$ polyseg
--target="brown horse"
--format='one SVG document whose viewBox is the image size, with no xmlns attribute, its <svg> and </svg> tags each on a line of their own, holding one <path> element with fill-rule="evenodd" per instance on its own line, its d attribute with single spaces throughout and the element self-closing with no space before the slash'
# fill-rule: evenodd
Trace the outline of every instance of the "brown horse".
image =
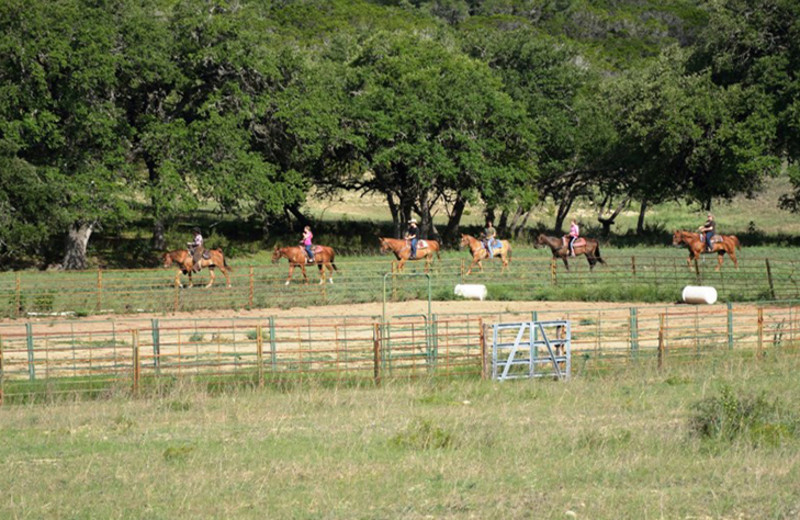
<svg viewBox="0 0 800 520">
<path fill-rule="evenodd" d="M 273 252 L 272 258 L 272 262 L 277 263 L 283 257 L 287 258 L 289 265 L 289 273 L 285 285 L 289 285 L 295 268 L 300 266 L 305 283 L 308 283 L 308 278 L 306 272 L 306 266 L 308 258 L 304 246 L 292 246 L 280 248 L 276 246 Z M 316 264 L 320 273 L 320 284 L 324 284 L 325 272 L 326 267 L 329 272 L 329 282 L 333 283 L 333 271 L 338 269 L 334 264 L 335 252 L 331 247 L 318 245 L 313 246 L 314 258 L 314 264 Z"/>
<path fill-rule="evenodd" d="M 432 263 L 434 254 L 440 260 L 440 246 L 438 241 L 434 240 L 420 240 L 417 245 L 416 256 L 410 259 L 410 244 L 408 240 L 404 239 L 399 239 L 379 237 L 381 248 L 380 247 L 381 254 L 385 254 L 391 251 L 395 256 L 398 261 L 397 267 L 400 272 L 407 261 L 425 260 L 425 271 L 428 272 Z"/>
<path fill-rule="evenodd" d="M 489 258 L 489 254 L 482 241 L 468 234 L 461 234 L 461 246 L 469 247 L 472 257 L 472 261 L 466 275 L 470 274 L 473 268 L 477 263 L 482 273 L 483 269 L 481 261 Z M 510 243 L 506 240 L 499 240 L 500 246 L 493 249 L 493 256 L 500 256 L 502 263 L 501 272 L 505 271 L 508 267 L 511 256 L 511 248 Z"/>
<path fill-rule="evenodd" d="M 716 253 L 718 256 L 717 271 L 721 268 L 725 252 L 729 255 L 735 266 L 738 270 L 738 263 L 736 255 L 736 249 L 741 249 L 741 245 L 738 239 L 735 235 L 715 235 L 715 238 L 719 237 L 717 242 L 712 239 L 712 251 L 707 251 L 705 243 L 699 233 L 682 230 L 676 230 L 673 235 L 673 245 L 678 246 L 685 243 L 690 253 L 686 263 L 691 271 L 691 267 L 692 260 L 699 260 L 701 254 L 710 253 Z"/>
<path fill-rule="evenodd" d="M 576 242 L 574 246 L 575 255 L 585 255 L 590 266 L 592 271 L 597 262 L 604 264 L 606 263 L 601 257 L 598 240 L 594 239 L 580 237 Z M 554 258 L 561 258 L 567 270 L 569 271 L 569 266 L 567 258 L 570 254 L 569 246 L 561 237 L 557 237 L 539 234 L 534 245 L 539 246 L 546 245 L 550 247 Z"/>
<path fill-rule="evenodd" d="M 186 249 L 180 249 L 167 252 L 163 256 L 164 267 L 169 267 L 175 264 L 180 268 L 175 277 L 175 286 L 181 286 L 180 281 L 181 273 L 189 276 L 189 287 L 193 287 L 192 276 L 193 261 L 192 256 Z M 210 258 L 201 258 L 198 263 L 201 270 L 204 266 L 209 268 L 210 280 L 206 287 L 208 288 L 213 285 L 215 278 L 214 268 L 219 268 L 226 279 L 226 285 L 229 289 L 231 286 L 229 273 L 232 272 L 232 268 L 227 265 L 222 249 L 205 250 Z"/>
</svg>

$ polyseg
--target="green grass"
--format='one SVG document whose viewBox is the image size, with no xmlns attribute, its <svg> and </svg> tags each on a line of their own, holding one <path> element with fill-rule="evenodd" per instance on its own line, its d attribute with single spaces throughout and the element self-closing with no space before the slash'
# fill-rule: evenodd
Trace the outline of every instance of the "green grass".
<svg viewBox="0 0 800 520">
<path fill-rule="evenodd" d="M 257 390 L 237 387 L 217 392 L 200 385 L 175 385 L 154 397 L 131 400 L 122 395 L 98 402 L 74 401 L 67 397 L 47 405 L 20 405 L 0 407 L 0 458 L 7 470 L 0 502 L 1 518 L 198 518 L 691 518 L 795 518 L 800 510 L 800 443 L 796 430 L 800 400 L 799 358 L 784 355 L 754 363 L 751 357 L 729 356 L 663 371 L 615 370 L 603 375 L 593 372 L 564 383 L 550 381 L 493 383 L 475 380 L 392 382 L 382 387 L 325 387 L 308 381 L 290 388 Z M 713 424 L 716 417 L 756 418 L 742 434 L 704 435 L 698 431 L 699 418 Z"/>
</svg>

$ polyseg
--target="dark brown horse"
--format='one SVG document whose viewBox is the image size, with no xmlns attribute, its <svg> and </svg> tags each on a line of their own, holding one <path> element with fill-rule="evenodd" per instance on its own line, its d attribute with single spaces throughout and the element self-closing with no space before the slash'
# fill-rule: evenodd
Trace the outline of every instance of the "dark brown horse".
<svg viewBox="0 0 800 520">
<path fill-rule="evenodd" d="M 561 237 L 550 236 L 542 234 L 539 234 L 534 245 L 539 246 L 546 245 L 550 247 L 554 258 L 561 258 L 567 270 L 569 270 L 569 266 L 567 258 L 570 254 L 568 242 Z M 574 246 L 575 255 L 585 255 L 590 266 L 591 271 L 598 262 L 605 264 L 605 261 L 601 257 L 598 240 L 594 239 L 580 237 L 576 242 Z"/>
<path fill-rule="evenodd" d="M 699 260 L 701 254 L 710 253 L 716 253 L 718 256 L 717 271 L 722 267 L 723 259 L 725 252 L 729 255 L 735 266 L 738 270 L 738 262 L 736 256 L 736 249 L 741 249 L 741 245 L 738 239 L 735 235 L 715 235 L 716 241 L 712 238 L 712 250 L 708 252 L 704 241 L 699 233 L 682 230 L 676 230 L 673 235 L 673 245 L 678 246 L 682 244 L 686 245 L 689 251 L 689 256 L 686 263 L 691 271 L 692 265 L 692 260 Z"/>
<path fill-rule="evenodd" d="M 482 241 L 468 234 L 462 234 L 461 245 L 469 247 L 472 257 L 472 261 L 466 275 L 470 274 L 473 267 L 477 264 L 482 272 L 483 268 L 481 261 L 489 258 L 489 254 Z M 493 248 L 493 256 L 500 256 L 502 263 L 501 272 L 505 271 L 508 267 L 511 256 L 511 248 L 510 243 L 506 240 L 498 240 L 500 246 Z"/>
<path fill-rule="evenodd" d="M 193 287 L 192 276 L 193 261 L 191 253 L 184 249 L 180 249 L 167 252 L 163 257 L 164 267 L 169 267 L 174 264 L 180 267 L 175 277 L 175 286 L 181 286 L 180 279 L 181 273 L 189 276 L 189 287 Z M 209 268 L 210 280 L 206 287 L 210 287 L 214 284 L 215 276 L 214 268 L 219 268 L 225 277 L 227 287 L 231 287 L 230 278 L 229 273 L 233 271 L 227 264 L 223 253 L 221 249 L 206 250 L 209 258 L 201 258 L 198 263 L 201 270 L 205 267 Z"/>
<path fill-rule="evenodd" d="M 391 252 L 394 254 L 398 262 L 397 267 L 400 272 L 407 261 L 425 260 L 425 270 L 427 273 L 430 269 L 434 254 L 440 260 L 440 246 L 438 241 L 434 240 L 419 240 L 414 258 L 410 258 L 410 242 L 405 239 L 399 239 L 379 237 L 381 245 L 380 252 L 384 254 Z"/>
<path fill-rule="evenodd" d="M 289 265 L 289 272 L 285 285 L 289 285 L 295 268 L 300 266 L 305 283 L 308 283 L 308 278 L 306 272 L 306 266 L 308 258 L 304 246 L 292 246 L 280 248 L 276 246 L 272 256 L 272 262 L 277 263 L 283 257 L 287 258 Z M 329 282 L 333 283 L 333 271 L 338 269 L 334 264 L 335 252 L 331 247 L 315 245 L 312 250 L 314 253 L 314 261 L 312 265 L 316 264 L 320 273 L 320 284 L 324 284 L 325 272 L 326 267 L 329 272 Z"/>
</svg>

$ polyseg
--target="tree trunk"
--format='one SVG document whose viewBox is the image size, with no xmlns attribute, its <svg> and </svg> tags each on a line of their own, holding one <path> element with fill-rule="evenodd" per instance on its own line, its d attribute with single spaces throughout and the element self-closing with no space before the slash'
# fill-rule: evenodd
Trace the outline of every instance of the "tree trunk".
<svg viewBox="0 0 800 520">
<path fill-rule="evenodd" d="M 304 215 L 300 210 L 299 206 L 296 204 L 292 204 L 286 208 L 291 215 L 295 217 L 301 228 L 311 224 L 309 218 Z"/>
<path fill-rule="evenodd" d="M 401 217 L 398 205 L 395 201 L 393 195 L 390 193 L 386 193 L 387 202 L 391 213 L 393 224 L 393 236 L 396 238 L 401 238 L 402 229 L 401 228 L 402 224 Z"/>
<path fill-rule="evenodd" d="M 630 197 L 626 197 L 616 208 L 610 216 L 606 218 L 602 217 L 603 210 L 607 202 L 611 202 L 608 196 L 599 207 L 597 220 L 602 224 L 602 234 L 604 237 L 608 237 L 610 233 L 610 228 L 615 222 L 615 220 L 621 211 L 627 206 L 630 201 Z"/>
<path fill-rule="evenodd" d="M 562 234 L 563 224 L 566 219 L 569 212 L 574 201 L 572 194 L 567 194 L 561 201 L 557 211 L 555 224 L 554 228 L 554 232 L 558 234 Z"/>
<path fill-rule="evenodd" d="M 427 191 L 421 191 L 419 198 L 419 205 L 418 212 L 420 216 L 420 238 L 426 239 L 431 236 L 432 218 L 428 201 L 429 197 Z"/>
<path fill-rule="evenodd" d="M 165 230 L 164 225 L 162 220 L 158 219 L 154 222 L 153 229 L 153 234 L 151 240 L 151 244 L 153 250 L 160 251 L 166 250 L 166 245 Z"/>
<path fill-rule="evenodd" d="M 637 223 L 636 233 L 640 235 L 644 233 L 644 222 L 646 210 L 648 206 L 647 199 L 643 199 L 641 202 L 640 210 L 638 218 Z"/>
<path fill-rule="evenodd" d="M 500 216 L 498 224 L 495 226 L 499 234 L 508 234 L 508 218 L 509 212 L 505 209 L 503 209 Z"/>
<path fill-rule="evenodd" d="M 461 219 L 466 205 L 466 200 L 459 195 L 456 199 L 449 217 L 447 225 L 444 231 L 442 238 L 447 244 L 452 245 L 458 241 L 460 232 L 459 228 Z"/>
<path fill-rule="evenodd" d="M 62 265 L 65 270 L 81 270 L 87 267 L 86 251 L 89 239 L 92 233 L 94 225 L 93 223 L 76 223 L 70 226 L 67 238 L 65 255 L 62 261 Z"/>
</svg>

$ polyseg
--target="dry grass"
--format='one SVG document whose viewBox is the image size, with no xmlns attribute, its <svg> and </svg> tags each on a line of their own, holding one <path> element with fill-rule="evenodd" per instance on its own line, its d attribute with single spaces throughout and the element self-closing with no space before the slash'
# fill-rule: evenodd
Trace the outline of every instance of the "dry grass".
<svg viewBox="0 0 800 520">
<path fill-rule="evenodd" d="M 392 383 L 380 388 L 321 388 L 308 386 L 286 393 L 275 390 L 241 391 L 213 396 L 189 385 L 158 398 L 8 407 L 0 409 L 0 458 L 5 469 L 0 518 L 541 518 L 795 518 L 800 512 L 800 444 L 795 436 L 762 445 L 744 441 L 709 441 L 693 437 L 687 424 L 693 404 L 728 385 L 740 393 L 763 392 L 796 411 L 800 402 L 799 359 L 778 354 L 760 363 L 740 359 L 719 359 L 661 374 L 647 371 L 582 377 L 565 384 L 547 381 L 503 383 L 472 381 Z"/>
</svg>

